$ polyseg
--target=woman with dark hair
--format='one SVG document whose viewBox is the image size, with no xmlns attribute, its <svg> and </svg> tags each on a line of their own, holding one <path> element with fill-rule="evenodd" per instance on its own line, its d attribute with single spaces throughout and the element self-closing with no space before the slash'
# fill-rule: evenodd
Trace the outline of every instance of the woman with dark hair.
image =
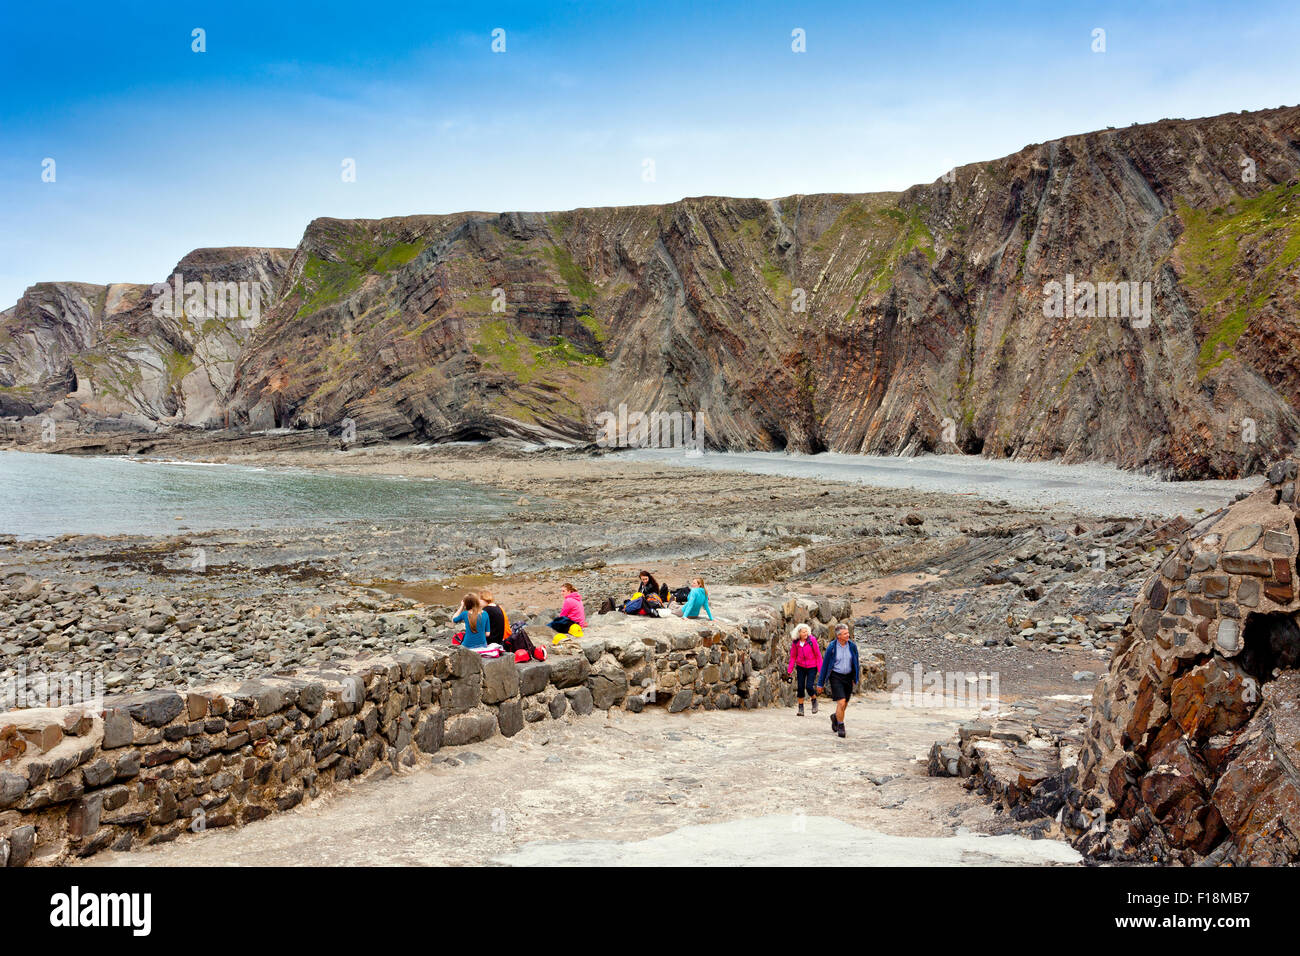
<svg viewBox="0 0 1300 956">
<path fill-rule="evenodd" d="M 660 586 L 652 573 L 648 571 L 643 570 L 639 572 L 637 590 L 629 601 L 622 608 L 625 613 L 649 615 L 664 607 Z"/>
<path fill-rule="evenodd" d="M 651 572 L 643 570 L 639 572 L 639 592 L 647 596 L 652 594 L 659 598 L 660 586 Z"/>
</svg>

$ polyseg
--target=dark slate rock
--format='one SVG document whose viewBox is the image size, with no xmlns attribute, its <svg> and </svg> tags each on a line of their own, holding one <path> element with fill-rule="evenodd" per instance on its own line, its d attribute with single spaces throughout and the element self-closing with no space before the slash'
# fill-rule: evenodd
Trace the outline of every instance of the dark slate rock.
<svg viewBox="0 0 1300 956">
<path fill-rule="evenodd" d="M 122 698 L 114 702 L 116 707 L 124 708 L 134 720 L 148 727 L 160 727 L 177 718 L 185 707 L 185 699 L 179 694 L 172 691 L 152 691 L 139 693 Z"/>
<path fill-rule="evenodd" d="M 572 687 L 582 684 L 590 672 L 590 665 L 584 656 L 572 655 L 555 655 L 547 659 L 550 666 L 550 680 L 557 687 L 563 688 Z"/>
<path fill-rule="evenodd" d="M 500 731 L 503 736 L 510 737 L 522 730 L 524 723 L 522 705 L 518 699 L 504 701 L 498 709 L 497 719 Z"/>
<path fill-rule="evenodd" d="M 517 665 L 511 657 L 503 657 L 483 660 L 483 686 L 482 697 L 484 702 L 494 704 L 518 697 L 520 690 L 520 683 Z"/>
<path fill-rule="evenodd" d="M 565 693 L 573 710 L 577 715 L 582 716 L 590 714 L 593 708 L 593 699 L 590 691 L 586 686 L 567 689 Z"/>
<path fill-rule="evenodd" d="M 105 711 L 103 723 L 104 731 L 103 741 L 101 745 L 103 749 L 112 749 L 129 745 L 133 739 L 133 728 L 130 714 L 123 708 L 110 708 Z"/>
<path fill-rule="evenodd" d="M 517 667 L 519 682 L 519 693 L 525 697 L 540 693 L 544 690 L 549 680 L 550 670 L 548 662 L 542 661 L 534 661 Z"/>
</svg>

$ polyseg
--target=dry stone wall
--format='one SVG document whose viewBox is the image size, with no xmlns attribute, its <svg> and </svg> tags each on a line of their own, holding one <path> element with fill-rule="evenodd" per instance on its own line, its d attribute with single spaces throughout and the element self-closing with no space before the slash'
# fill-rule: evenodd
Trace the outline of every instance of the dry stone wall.
<svg viewBox="0 0 1300 956">
<path fill-rule="evenodd" d="M 802 598 L 736 589 L 713 597 L 719 621 L 636 618 L 615 614 L 592 618 L 586 636 L 551 648 L 547 661 L 518 665 L 508 657 L 489 659 L 459 647 L 430 647 L 341 663 L 330 670 L 269 675 L 232 686 L 153 691 L 107 699 L 94 711 L 73 707 L 0 713 L 0 865 L 53 864 L 112 850 L 200 837 L 206 830 L 241 825 L 298 806 L 347 781 L 383 777 L 426 761 L 443 747 L 469 745 L 497 735 L 513 736 L 533 722 L 583 716 L 617 706 L 633 712 L 656 706 L 671 710 L 747 708 L 792 703 L 793 687 L 784 680 L 791 626 L 808 620 L 825 640 L 851 612 L 848 600 Z M 885 689 L 885 663 L 881 653 L 860 647 L 865 689 Z"/>
<path fill-rule="evenodd" d="M 1079 764 L 1080 801 L 1073 825 L 1085 832 L 1079 845 L 1095 856 L 1146 861 L 1278 864 L 1300 862 L 1300 670 L 1300 606 L 1295 581 L 1298 546 L 1295 460 L 1270 467 L 1264 488 L 1191 527 L 1180 547 L 1147 582 L 1138 599 L 1107 676 L 1098 684 Z"/>
</svg>

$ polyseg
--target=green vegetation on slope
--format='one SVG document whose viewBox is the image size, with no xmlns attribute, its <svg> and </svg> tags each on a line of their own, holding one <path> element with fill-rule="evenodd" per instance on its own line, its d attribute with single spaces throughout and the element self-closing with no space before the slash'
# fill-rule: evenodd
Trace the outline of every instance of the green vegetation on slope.
<svg viewBox="0 0 1300 956">
<path fill-rule="evenodd" d="M 877 223 L 882 220 L 888 224 L 883 232 L 869 220 L 855 220 L 854 227 L 863 231 L 864 241 L 875 240 L 869 247 L 867 256 L 853 273 L 851 280 L 865 273 L 869 277 L 854 299 L 847 318 L 851 318 L 856 311 L 863 297 L 869 292 L 883 292 L 888 290 L 898 263 L 913 250 L 919 249 L 930 263 L 935 260 L 934 237 L 916 209 L 908 210 L 890 208 L 878 211 Z"/>
<path fill-rule="evenodd" d="M 1202 318 L 1213 322 L 1198 354 L 1198 371 L 1201 377 L 1231 357 L 1237 342 L 1249 327 L 1250 318 L 1262 308 L 1277 285 L 1278 273 L 1293 267 L 1300 259 L 1300 186 L 1279 186 L 1250 199 L 1238 198 L 1227 206 L 1207 211 L 1180 206 L 1179 214 L 1186 228 L 1178 249 L 1187 268 L 1186 283 L 1198 292 L 1203 302 Z"/>
<path fill-rule="evenodd" d="M 595 294 L 595 287 L 583 270 L 573 259 L 568 251 L 558 246 L 551 246 L 546 252 L 564 280 L 572 296 L 581 301 L 587 301 L 593 298 Z"/>
<path fill-rule="evenodd" d="M 302 302 L 298 311 L 299 316 L 309 315 L 357 290 L 367 274 L 381 275 L 412 261 L 424 247 L 420 243 L 398 242 L 386 244 L 367 235 L 344 242 L 335 251 L 341 256 L 338 261 L 324 259 L 312 254 L 304 265 L 302 279 L 294 291 L 301 296 Z"/>
<path fill-rule="evenodd" d="M 602 356 L 584 351 L 577 345 L 560 336 L 552 336 L 548 346 L 540 346 L 514 328 L 503 318 L 478 325 L 478 340 L 473 347 L 475 354 L 491 361 L 521 384 L 528 384 L 540 376 L 563 367 L 602 367 L 607 362 Z"/>
</svg>

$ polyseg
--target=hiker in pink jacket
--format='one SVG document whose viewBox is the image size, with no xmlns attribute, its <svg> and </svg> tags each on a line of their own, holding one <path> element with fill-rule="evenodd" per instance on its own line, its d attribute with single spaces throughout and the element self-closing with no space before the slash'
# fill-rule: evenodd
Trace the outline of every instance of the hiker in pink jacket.
<svg viewBox="0 0 1300 956">
<path fill-rule="evenodd" d="M 812 700 L 812 713 L 818 713 L 818 703 L 816 693 L 816 682 L 822 659 L 821 653 L 817 639 L 813 636 L 809 624 L 798 624 L 792 633 L 792 642 L 787 674 L 794 673 L 797 669 L 797 683 L 796 688 L 798 709 L 797 716 L 804 716 L 804 703 L 805 689 Z"/>
<path fill-rule="evenodd" d="M 551 622 L 549 626 L 558 633 L 565 634 L 570 633 L 570 628 L 575 624 L 580 628 L 584 628 L 586 624 L 584 607 L 581 596 L 571 584 L 566 582 L 561 586 L 564 594 L 560 616 Z"/>
</svg>

